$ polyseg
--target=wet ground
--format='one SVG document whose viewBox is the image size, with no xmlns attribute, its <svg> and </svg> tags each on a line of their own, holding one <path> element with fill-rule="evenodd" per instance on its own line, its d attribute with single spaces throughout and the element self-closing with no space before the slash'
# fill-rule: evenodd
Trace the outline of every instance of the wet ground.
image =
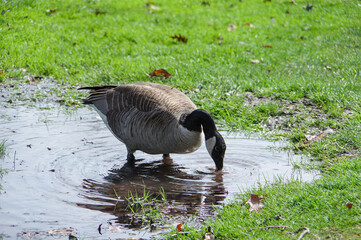
<svg viewBox="0 0 361 240">
<path fill-rule="evenodd" d="M 148 238 L 163 231 L 140 230 L 127 207 L 128 203 L 124 198 L 129 196 L 129 192 L 143 194 L 144 189 L 148 192 L 157 194 L 163 188 L 167 197 L 168 206 L 164 213 L 171 215 L 191 215 L 196 213 L 203 218 L 212 213 L 212 206 L 218 206 L 232 198 L 243 189 L 256 186 L 260 183 L 264 183 L 265 179 L 300 177 L 306 181 L 312 180 L 315 174 L 292 170 L 292 161 L 299 162 L 301 158 L 288 153 L 274 150 L 276 143 L 238 134 L 224 134 L 227 145 L 223 174 L 214 174 L 211 169 L 214 165 L 204 145 L 194 153 L 183 155 L 172 155 L 174 163 L 166 165 L 161 161 L 161 155 L 148 155 L 137 151 L 135 155 L 138 160 L 134 167 L 126 164 L 126 148 L 114 138 L 94 111 L 86 108 L 66 113 L 64 108 L 36 108 L 11 104 L 0 104 L 0 140 L 5 139 L 8 153 L 0 162 L 5 173 L 0 181 L 2 188 L 0 199 L 0 233 L 5 238 L 15 238 L 56 239 L 71 234 L 85 239 Z"/>
</svg>

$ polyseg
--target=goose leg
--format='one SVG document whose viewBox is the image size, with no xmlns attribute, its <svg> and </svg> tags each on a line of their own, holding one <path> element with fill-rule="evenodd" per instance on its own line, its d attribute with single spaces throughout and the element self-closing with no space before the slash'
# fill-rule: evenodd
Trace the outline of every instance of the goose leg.
<svg viewBox="0 0 361 240">
<path fill-rule="evenodd" d="M 163 163 L 165 164 L 169 164 L 173 163 L 173 159 L 171 158 L 169 154 L 163 154 Z"/>
<path fill-rule="evenodd" d="M 133 153 L 135 152 L 129 149 L 127 149 L 128 153 L 127 154 L 127 161 L 130 162 L 135 162 L 135 157 Z"/>
</svg>

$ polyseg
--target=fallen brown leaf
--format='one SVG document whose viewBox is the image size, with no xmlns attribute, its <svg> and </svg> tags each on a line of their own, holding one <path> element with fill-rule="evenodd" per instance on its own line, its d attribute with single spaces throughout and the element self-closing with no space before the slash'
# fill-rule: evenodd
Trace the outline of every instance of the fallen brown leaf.
<svg viewBox="0 0 361 240">
<path fill-rule="evenodd" d="M 30 84 L 35 84 L 35 78 L 29 75 L 28 78 Z"/>
<path fill-rule="evenodd" d="M 266 45 L 262 46 L 262 48 L 272 48 L 272 46 L 270 45 Z"/>
<path fill-rule="evenodd" d="M 157 69 L 159 70 L 154 70 L 153 72 L 149 74 L 149 76 L 154 77 L 154 76 L 161 77 L 169 78 L 172 75 L 169 72 L 164 69 Z"/>
<path fill-rule="evenodd" d="M 248 26 L 252 28 L 254 28 L 254 25 L 248 22 L 246 22 L 242 25 Z"/>
<path fill-rule="evenodd" d="M 101 231 L 101 227 L 102 225 L 101 223 L 98 227 L 98 231 L 100 235 L 102 235 Z"/>
<path fill-rule="evenodd" d="M 353 202 L 349 202 L 345 205 L 349 208 L 347 209 L 351 209 L 353 206 Z"/>
<path fill-rule="evenodd" d="M 181 231 L 182 229 L 183 224 L 184 226 L 184 222 L 181 223 L 176 226 L 176 227 L 178 231 Z"/>
<path fill-rule="evenodd" d="M 76 230 L 74 228 L 70 227 L 68 228 L 62 228 L 51 230 L 46 231 L 48 234 L 53 235 L 63 236 L 76 234 Z"/>
<path fill-rule="evenodd" d="M 154 5 L 154 3 L 152 2 L 147 2 L 145 5 L 145 7 L 149 7 L 150 5 Z"/>
<path fill-rule="evenodd" d="M 228 31 L 232 31 L 237 29 L 237 26 L 233 24 L 230 24 L 228 28 L 227 29 Z"/>
<path fill-rule="evenodd" d="M 260 196 L 256 194 L 251 194 L 249 199 L 247 200 L 246 204 L 250 204 L 249 212 L 250 210 L 250 212 L 255 210 L 255 211 L 259 212 L 261 211 L 261 207 L 265 206 L 264 205 L 261 201 L 262 200 L 266 197 L 268 196 L 266 195 L 262 195 Z"/>
<path fill-rule="evenodd" d="M 54 13 L 58 10 L 54 9 L 47 9 L 46 12 L 49 13 Z"/>
<path fill-rule="evenodd" d="M 327 128 L 320 133 L 313 135 L 306 135 L 306 141 L 309 142 L 317 142 L 321 140 L 323 138 L 328 134 L 333 133 L 336 131 L 331 128 Z"/>
<path fill-rule="evenodd" d="M 187 43 L 188 41 L 188 39 L 187 38 L 182 36 L 180 34 L 178 35 L 171 36 L 172 39 L 175 39 L 179 42 Z"/>
<path fill-rule="evenodd" d="M 95 15 L 104 14 L 108 13 L 106 11 L 102 11 L 98 9 L 95 9 L 94 11 Z"/>
</svg>

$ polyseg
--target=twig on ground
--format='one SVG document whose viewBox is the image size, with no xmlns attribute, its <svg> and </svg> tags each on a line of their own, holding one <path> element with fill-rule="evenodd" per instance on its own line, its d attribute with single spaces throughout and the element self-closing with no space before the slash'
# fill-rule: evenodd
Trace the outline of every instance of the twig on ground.
<svg viewBox="0 0 361 240">
<path fill-rule="evenodd" d="M 287 228 L 289 228 L 287 226 L 277 225 L 273 226 L 267 226 L 259 228 L 261 229 L 266 229 L 277 228 L 281 228 L 281 231 L 283 231 Z"/>
<path fill-rule="evenodd" d="M 303 227 L 299 229 L 294 233 L 297 233 L 301 231 L 302 229 L 303 231 L 300 236 L 299 236 L 297 240 L 301 240 L 304 236 L 306 234 L 310 232 L 309 228 L 305 227 Z"/>
</svg>

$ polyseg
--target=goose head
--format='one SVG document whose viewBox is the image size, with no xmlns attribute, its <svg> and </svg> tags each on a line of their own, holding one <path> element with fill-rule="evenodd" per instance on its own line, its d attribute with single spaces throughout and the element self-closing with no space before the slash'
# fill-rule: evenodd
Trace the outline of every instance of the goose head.
<svg viewBox="0 0 361 240">
<path fill-rule="evenodd" d="M 223 162 L 226 149 L 226 145 L 224 140 L 220 133 L 219 133 L 211 116 L 207 111 L 201 109 L 197 109 L 190 113 L 185 115 L 180 121 L 181 125 L 191 131 L 197 131 L 201 132 L 202 127 L 205 137 L 205 142 L 208 152 L 215 163 L 216 167 L 216 171 L 222 170 L 223 166 Z"/>
<path fill-rule="evenodd" d="M 221 170 L 223 167 L 223 162 L 226 149 L 226 145 L 224 140 L 220 133 L 218 131 L 214 131 L 211 137 L 207 136 L 208 134 L 206 136 L 206 140 L 205 142 L 208 152 L 215 163 L 216 167 L 216 171 Z"/>
</svg>

